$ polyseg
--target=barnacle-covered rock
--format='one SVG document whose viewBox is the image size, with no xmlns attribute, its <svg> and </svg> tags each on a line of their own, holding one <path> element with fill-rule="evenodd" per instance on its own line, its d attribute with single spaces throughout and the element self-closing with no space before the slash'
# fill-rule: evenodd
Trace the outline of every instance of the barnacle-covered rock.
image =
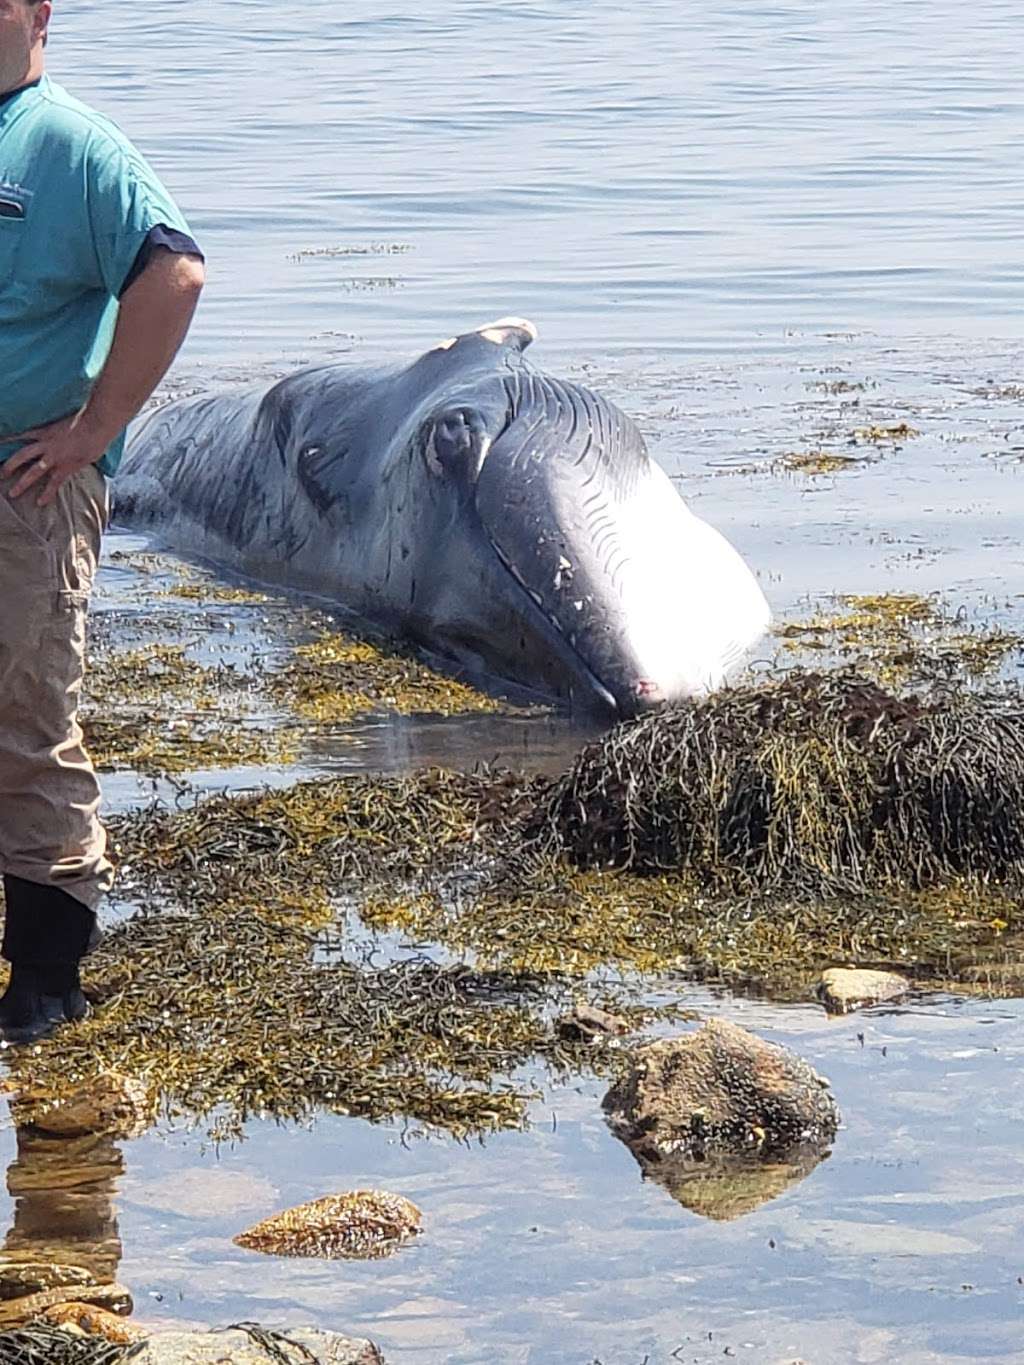
<svg viewBox="0 0 1024 1365">
<path fill-rule="evenodd" d="M 76 1302 L 53 1305 L 39 1314 L 39 1321 L 55 1326 L 76 1328 L 89 1336 L 100 1337 L 113 1344 L 130 1345 L 145 1339 L 147 1335 L 143 1330 L 111 1312 L 94 1305 Z"/>
<path fill-rule="evenodd" d="M 67 1137 L 103 1133 L 122 1139 L 138 1137 L 150 1127 L 156 1116 L 156 1098 L 152 1087 L 141 1079 L 107 1071 L 85 1081 L 64 1093 L 52 1097 L 32 1090 L 22 1091 L 14 1106 L 14 1117 L 19 1124 L 27 1124 L 49 1135 Z"/>
<path fill-rule="evenodd" d="M 276 1255 L 333 1258 L 373 1259 L 387 1255 L 420 1230 L 421 1216 L 419 1209 L 404 1197 L 381 1191 L 359 1190 L 320 1198 L 272 1216 L 237 1236 L 234 1242 L 245 1248 Z"/>
<path fill-rule="evenodd" d="M 823 1158 L 838 1126 L 839 1114 L 826 1082 L 803 1059 L 728 1022 L 711 1019 L 696 1033 L 656 1042 L 637 1049 L 630 1072 L 611 1088 L 603 1101 L 611 1128 L 631 1149 L 645 1177 L 658 1181 L 680 1203 L 700 1215 L 724 1221 L 748 1213 L 803 1177 Z"/>
<path fill-rule="evenodd" d="M 721 1157 L 749 1156 L 770 1159 L 801 1149 L 827 1146 L 837 1131 L 839 1115 L 826 1081 L 801 1058 L 726 1021 L 710 1020 L 698 1032 L 649 1044 L 636 1050 L 631 1071 L 611 1088 L 603 1101 L 611 1127 L 638 1156 L 651 1163 L 678 1156 L 700 1161 Z"/>
</svg>

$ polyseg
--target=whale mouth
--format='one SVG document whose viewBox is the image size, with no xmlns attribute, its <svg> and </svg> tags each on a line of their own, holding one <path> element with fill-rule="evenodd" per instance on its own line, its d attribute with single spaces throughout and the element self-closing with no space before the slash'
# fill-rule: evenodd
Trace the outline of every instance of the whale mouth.
<svg viewBox="0 0 1024 1365">
<path fill-rule="evenodd" d="M 649 458 L 640 432 L 617 408 L 585 389 L 530 373 L 507 380 L 511 419 L 492 445 L 476 479 L 475 507 L 493 551 L 522 593 L 526 593 L 568 672 L 593 699 L 621 715 L 632 715 L 675 700 L 705 695 L 720 684 L 769 625 L 768 605 L 746 564 L 722 536 L 690 512 L 667 475 Z"/>
<path fill-rule="evenodd" d="M 491 548 L 518 590 L 530 600 L 535 611 L 540 633 L 545 636 L 547 647 L 553 656 L 560 659 L 572 680 L 569 687 L 569 699 L 573 709 L 619 715 L 624 711 L 620 701 L 591 668 L 576 646 L 576 642 L 568 636 L 561 620 L 539 592 L 530 585 L 494 537 L 487 535 Z"/>
<path fill-rule="evenodd" d="M 556 656 L 569 680 L 573 704 L 618 715 L 631 714 L 664 700 L 659 682 L 640 673 L 628 647 L 618 581 L 621 568 L 614 553 L 605 554 L 618 519 L 616 504 L 652 467 L 638 433 L 621 413 L 586 390 L 528 372 L 505 379 L 510 419 L 493 444 L 476 477 L 475 506 L 490 547 L 520 594 L 532 604 L 532 616 L 548 650 Z"/>
</svg>

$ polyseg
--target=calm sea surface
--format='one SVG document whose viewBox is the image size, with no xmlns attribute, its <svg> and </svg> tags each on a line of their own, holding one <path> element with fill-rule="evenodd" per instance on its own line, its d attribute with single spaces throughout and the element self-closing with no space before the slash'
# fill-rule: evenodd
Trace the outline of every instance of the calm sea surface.
<svg viewBox="0 0 1024 1365">
<path fill-rule="evenodd" d="M 958 609 L 1024 625 L 1024 405 L 1017 334 L 1024 301 L 1020 12 L 1006 0 L 771 3 L 422 0 L 404 10 L 384 3 L 58 0 L 49 58 L 54 77 L 118 119 L 159 167 L 209 254 L 209 286 L 175 381 L 212 388 L 329 357 L 405 356 L 502 313 L 526 314 L 540 327 L 537 360 L 606 390 L 632 414 L 689 499 L 743 549 L 781 618 L 833 592 L 938 591 Z M 846 1120 L 832 1156 L 799 1185 L 735 1222 L 709 1222 L 648 1183 L 602 1123 L 596 1083 L 556 1084 L 540 1070 L 532 1129 L 473 1147 L 335 1117 L 302 1130 L 255 1125 L 241 1147 L 215 1154 L 191 1133 L 155 1133 L 111 1155 L 111 1181 L 84 1198 L 149 1321 L 308 1323 L 368 1333 L 394 1362 L 649 1365 L 736 1357 L 760 1365 L 901 1365 L 1024 1360 L 1020 1334 L 1024 1269 L 1024 1003 L 929 999 L 832 1023 L 814 1005 L 787 1007 L 676 985 L 687 1002 L 795 1046 L 831 1077 Z M 379 1264 L 283 1262 L 240 1252 L 230 1237 L 256 1218 L 323 1192 L 379 1183 L 421 1204 L 428 1232 L 412 1250 Z M 427 726 L 363 734 L 325 768 L 504 756 L 553 764 L 572 737 L 518 725 L 514 742 L 467 721 L 460 738 Z M 829 479 L 777 474 L 772 462 L 786 450 L 849 449 L 859 426 L 907 421 L 922 434 Z M 1 1211 L 38 1237 L 69 1217 L 69 1196 L 13 1179 Z M 127 610 L 129 576 L 108 561 L 97 594 L 97 612 Z M 134 778 L 108 784 L 116 805 L 146 796 Z"/>
<path fill-rule="evenodd" d="M 1014 69 L 1021 51 L 1020 10 L 1011 0 L 788 3 L 643 0 L 632 6 L 606 0 L 424 0 L 404 7 L 372 0 L 342 6 L 330 0 L 168 0 L 146 6 L 59 0 L 50 56 L 53 73 L 122 122 L 154 161 L 189 215 L 210 255 L 211 284 L 188 354 L 216 363 L 245 354 L 321 354 L 340 330 L 385 351 L 419 346 L 500 313 L 525 313 L 560 354 L 641 346 L 660 351 L 751 350 L 797 329 L 1016 335 L 1024 298 L 1021 240 L 1024 97 Z M 407 248 L 391 258 L 306 257 L 302 252 L 377 245 Z"/>
</svg>

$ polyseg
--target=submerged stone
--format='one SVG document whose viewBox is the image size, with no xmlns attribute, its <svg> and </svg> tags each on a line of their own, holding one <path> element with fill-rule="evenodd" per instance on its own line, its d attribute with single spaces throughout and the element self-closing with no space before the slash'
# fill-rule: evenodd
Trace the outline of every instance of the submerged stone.
<svg viewBox="0 0 1024 1365">
<path fill-rule="evenodd" d="M 636 1050 L 631 1070 L 610 1089 L 603 1102 L 610 1126 L 643 1163 L 654 1164 L 673 1158 L 701 1161 L 753 1156 L 766 1161 L 802 1151 L 825 1148 L 835 1135 L 840 1117 L 827 1083 L 807 1062 L 780 1046 L 765 1041 L 731 1023 L 711 1019 L 696 1033 L 651 1043 Z"/>
<path fill-rule="evenodd" d="M 272 1216 L 234 1238 L 238 1246 L 272 1255 L 308 1257 L 370 1259 L 386 1256 L 420 1230 L 421 1212 L 408 1199 L 387 1192 L 360 1190 L 320 1198 Z"/>
<path fill-rule="evenodd" d="M 629 1032 L 629 1022 L 624 1018 L 599 1007 L 584 1003 L 580 1003 L 558 1020 L 556 1026 L 559 1036 L 570 1041 L 588 1042 L 603 1037 L 619 1037 Z"/>
<path fill-rule="evenodd" d="M 911 989 L 906 979 L 893 972 L 840 968 L 831 968 L 822 973 L 817 993 L 826 1010 L 831 1013 L 844 1014 L 866 1006 L 894 1000 L 906 994 Z"/>
</svg>

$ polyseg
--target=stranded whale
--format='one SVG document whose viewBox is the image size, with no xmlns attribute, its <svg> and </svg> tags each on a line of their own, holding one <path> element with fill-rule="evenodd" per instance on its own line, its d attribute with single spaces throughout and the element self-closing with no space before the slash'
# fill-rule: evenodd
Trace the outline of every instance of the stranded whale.
<svg viewBox="0 0 1024 1365">
<path fill-rule="evenodd" d="M 749 569 L 723 536 L 691 513 L 627 416 L 595 392 L 537 371 L 523 355 L 536 330 L 525 320 L 505 319 L 432 348 L 409 365 L 369 370 L 340 365 L 305 369 L 261 392 L 183 399 L 159 409 L 135 429 L 115 489 L 117 523 L 154 532 L 163 543 L 251 577 L 329 596 L 370 622 L 463 666 L 571 705 L 629 714 L 665 700 L 704 694 L 719 684 L 768 627 L 768 604 Z"/>
</svg>

